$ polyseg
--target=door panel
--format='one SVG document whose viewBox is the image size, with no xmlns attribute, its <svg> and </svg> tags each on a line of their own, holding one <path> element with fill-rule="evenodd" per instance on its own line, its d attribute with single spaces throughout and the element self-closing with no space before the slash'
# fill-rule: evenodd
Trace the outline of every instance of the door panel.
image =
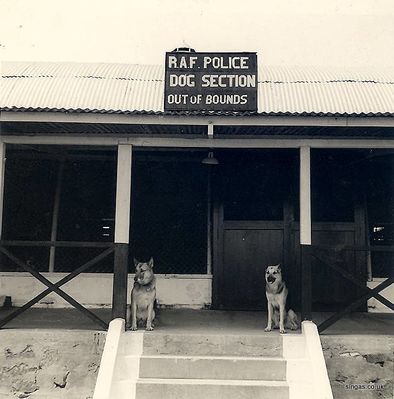
<svg viewBox="0 0 394 399">
<path fill-rule="evenodd" d="M 365 262 L 358 263 L 354 251 L 346 251 L 342 253 L 335 253 L 333 247 L 352 246 L 355 244 L 354 223 L 316 223 L 313 225 L 312 238 L 312 242 L 317 246 L 321 245 L 331 247 L 331 249 L 315 249 L 317 257 L 326 263 L 334 263 L 362 281 L 362 271 L 366 267 Z M 355 285 L 327 266 L 312 256 L 312 291 L 313 311 L 336 311 L 359 297 L 363 293 Z M 294 263 L 295 273 L 300 276 L 301 272 L 301 254 L 299 242 L 299 230 L 297 226 L 292 235 L 292 245 L 295 250 Z M 299 290 L 296 292 L 298 297 L 297 300 L 299 303 L 301 294 L 301 284 L 299 284 Z"/>
<path fill-rule="evenodd" d="M 221 308 L 226 309 L 240 309 L 251 310 L 266 309 L 264 273 L 267 265 L 281 263 L 283 258 L 283 230 L 241 229 L 226 229 L 224 232 L 224 264 L 223 275 L 221 279 Z"/>
</svg>

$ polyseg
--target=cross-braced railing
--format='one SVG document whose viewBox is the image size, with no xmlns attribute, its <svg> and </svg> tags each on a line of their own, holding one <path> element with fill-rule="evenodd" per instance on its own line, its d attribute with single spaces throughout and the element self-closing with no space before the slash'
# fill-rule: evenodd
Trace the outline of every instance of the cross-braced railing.
<svg viewBox="0 0 394 399">
<path fill-rule="evenodd" d="M 0 251 L 21 269 L 29 273 L 42 283 L 48 287 L 48 288 L 32 299 L 21 307 L 15 310 L 4 318 L 0 320 L 0 328 L 28 309 L 52 292 L 54 292 L 60 296 L 71 305 L 106 330 L 108 328 L 108 324 L 69 295 L 59 288 L 69 282 L 83 272 L 85 272 L 93 266 L 115 251 L 115 244 L 111 243 L 86 242 L 52 241 L 0 241 Z M 10 247 L 66 247 L 73 248 L 77 247 L 90 248 L 104 248 L 104 251 L 92 259 L 82 265 L 54 284 L 27 263 L 18 258 L 8 249 Z"/>
<path fill-rule="evenodd" d="M 387 252 L 394 253 L 394 246 L 377 246 L 359 247 L 355 246 L 343 247 L 323 246 L 319 245 L 310 247 L 304 252 L 303 261 L 303 280 L 306 284 L 303 287 L 302 297 L 303 311 L 304 318 L 311 318 L 312 300 L 311 258 L 315 259 L 321 264 L 329 268 L 339 274 L 348 281 L 355 285 L 363 291 L 363 295 L 355 300 L 344 308 L 334 314 L 318 325 L 319 332 L 322 332 L 342 318 L 362 305 L 372 297 L 379 301 L 394 312 L 394 304 L 389 300 L 381 295 L 380 292 L 394 283 L 394 277 L 389 277 L 373 289 L 366 286 L 365 282 L 361 281 L 356 277 L 340 266 L 335 262 L 326 262 L 319 253 L 320 249 L 329 250 L 333 250 L 340 254 L 346 251 L 354 251 Z"/>
</svg>

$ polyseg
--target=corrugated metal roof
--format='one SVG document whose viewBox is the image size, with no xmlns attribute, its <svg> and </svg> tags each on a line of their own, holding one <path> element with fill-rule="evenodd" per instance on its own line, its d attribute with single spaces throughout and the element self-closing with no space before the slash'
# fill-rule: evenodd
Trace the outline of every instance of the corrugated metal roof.
<svg viewBox="0 0 394 399">
<path fill-rule="evenodd" d="M 164 66 L 152 65 L 135 65 L 123 64 L 2 62 L 2 74 L 0 108 L 4 110 L 55 111 L 113 113 L 137 113 L 162 114 L 164 99 Z M 280 67 L 260 66 L 258 74 L 258 113 L 272 115 L 349 115 L 394 116 L 394 69 L 348 69 L 332 68 Z M 219 115 L 228 115 L 233 113 L 223 112 L 214 112 Z M 180 114 L 211 114 L 198 112 Z M 251 113 L 241 113 L 246 116 Z"/>
</svg>

